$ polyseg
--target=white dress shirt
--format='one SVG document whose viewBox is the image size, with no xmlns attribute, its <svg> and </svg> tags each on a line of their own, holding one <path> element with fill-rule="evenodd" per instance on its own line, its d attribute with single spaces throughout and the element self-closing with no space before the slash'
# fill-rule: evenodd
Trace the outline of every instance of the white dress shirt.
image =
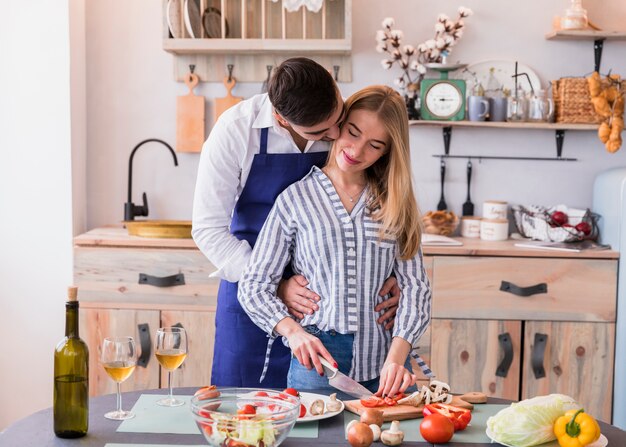
<svg viewBox="0 0 626 447">
<path fill-rule="evenodd" d="M 238 239 L 230 233 L 229 229 L 234 208 L 249 175 L 254 155 L 260 152 L 260 134 L 262 128 L 268 128 L 268 153 L 282 154 L 287 153 L 301 153 L 288 131 L 279 125 L 273 115 L 273 108 L 267 94 L 259 94 L 236 105 L 224 112 L 216 123 L 203 147 L 200 159 L 193 204 L 192 235 L 195 242 L 201 251 L 218 270 L 211 275 L 233 282 L 238 282 L 250 256 L 251 248 L 247 241 Z M 321 141 L 308 141 L 304 152 L 320 152 L 329 150 L 329 143 Z"/>
<path fill-rule="evenodd" d="M 379 238 L 380 223 L 372 218 L 367 202 L 368 190 L 365 190 L 351 212 L 347 212 L 329 178 L 318 167 L 313 167 L 309 174 L 286 189 L 277 199 L 260 233 L 249 264 L 239 284 L 238 299 L 252 320 L 270 336 L 270 348 L 276 335 L 274 326 L 290 315 L 285 305 L 275 294 L 285 266 L 290 263 L 295 273 L 304 275 L 309 280 L 309 287 L 317 292 L 321 299 L 318 311 L 299 322 L 303 326 L 312 325 L 323 331 L 333 330 L 342 334 L 355 334 L 350 377 L 358 381 L 366 381 L 378 377 L 391 345 L 392 337 L 401 337 L 414 347 L 429 325 L 431 310 L 431 290 L 423 264 L 421 250 L 411 259 L 401 261 L 396 238 Z M 377 320 L 383 312 L 375 312 L 374 307 L 385 299 L 378 294 L 383 284 L 393 272 L 396 277 L 401 293 L 393 331 L 386 330 Z M 421 359 L 417 362 L 426 375 L 433 375 Z M 268 347 L 264 372 L 270 359 Z"/>
</svg>

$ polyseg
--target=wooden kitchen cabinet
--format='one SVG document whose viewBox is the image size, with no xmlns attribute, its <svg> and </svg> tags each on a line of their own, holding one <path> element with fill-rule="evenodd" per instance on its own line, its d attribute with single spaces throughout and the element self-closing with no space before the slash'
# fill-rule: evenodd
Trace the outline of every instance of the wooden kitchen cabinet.
<svg viewBox="0 0 626 447">
<path fill-rule="evenodd" d="M 79 289 L 80 311 L 80 332 L 90 348 L 90 396 L 115 392 L 115 387 L 98 362 L 102 339 L 108 336 L 132 335 L 140 345 L 140 329 L 144 330 L 150 341 L 146 367 L 138 366 L 133 374 L 123 386 L 126 391 L 167 387 L 167 374 L 160 367 L 154 355 L 154 344 L 157 328 L 181 324 L 188 334 L 189 354 L 182 366 L 173 374 L 174 386 L 202 386 L 210 383 L 218 280 L 208 277 L 215 269 L 196 247 L 192 240 L 152 239 L 130 236 L 121 228 L 102 228 L 76 237 L 74 241 L 74 280 Z M 145 283 L 145 277 L 162 284 L 168 276 L 172 278 L 169 284 L 152 285 Z"/>
<path fill-rule="evenodd" d="M 591 413 L 603 420 L 610 421 L 616 308 L 617 262 L 608 251 L 605 259 L 585 259 L 583 255 L 570 258 L 532 257 L 517 257 L 515 251 L 503 252 L 507 256 L 478 256 L 435 256 L 433 268 L 433 315 L 431 349 L 431 365 L 438 379 L 449 383 L 455 392 L 482 391 L 491 396 L 516 400 L 552 393 L 562 393 L 574 397 Z"/>
</svg>

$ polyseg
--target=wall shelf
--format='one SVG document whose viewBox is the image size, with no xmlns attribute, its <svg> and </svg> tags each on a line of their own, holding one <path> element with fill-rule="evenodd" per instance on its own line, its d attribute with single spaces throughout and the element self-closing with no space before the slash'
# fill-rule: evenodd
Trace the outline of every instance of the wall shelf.
<svg viewBox="0 0 626 447">
<path fill-rule="evenodd" d="M 443 121 L 421 120 L 412 120 L 408 122 L 412 126 L 421 126 L 438 127 L 442 128 L 444 143 L 444 154 L 438 155 L 433 155 L 434 157 L 445 158 L 486 159 L 511 160 L 557 161 L 578 161 L 574 158 L 566 158 L 562 157 L 563 142 L 566 130 L 585 131 L 595 131 L 599 128 L 597 124 L 543 123 L 545 122 L 499 122 L 477 121 Z M 555 132 L 556 144 L 556 157 L 534 157 L 510 156 L 450 155 L 450 146 L 452 130 L 454 127 L 461 128 L 484 128 L 507 129 L 532 130 L 551 130 Z"/>
<path fill-rule="evenodd" d="M 174 75 L 176 80 L 182 81 L 187 77 L 192 64 L 201 81 L 221 82 L 227 73 L 227 65 L 235 66 L 232 74 L 238 82 L 261 82 L 267 79 L 268 67 L 275 67 L 285 59 L 296 56 L 305 56 L 315 60 L 335 75 L 337 82 L 352 82 L 351 50 L 352 46 L 352 0 L 326 0 L 318 13 L 309 12 L 304 6 L 293 12 L 288 12 L 280 2 L 271 2 L 267 0 L 163 0 L 163 22 L 162 45 L 164 50 L 174 55 Z M 188 29 L 189 23 L 195 24 L 194 30 Z M 192 18 L 185 21 L 185 15 Z"/>
<path fill-rule="evenodd" d="M 551 32 L 546 35 L 546 40 L 592 40 L 594 43 L 594 71 L 600 72 L 600 67 L 603 48 L 603 44 L 605 40 L 626 40 L 626 32 L 618 31 L 585 30 L 559 30 Z"/>
</svg>

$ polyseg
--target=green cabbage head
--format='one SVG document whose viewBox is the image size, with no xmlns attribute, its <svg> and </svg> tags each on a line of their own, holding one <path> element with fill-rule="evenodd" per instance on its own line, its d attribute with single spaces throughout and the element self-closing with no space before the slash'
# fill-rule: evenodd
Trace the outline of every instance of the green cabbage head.
<svg viewBox="0 0 626 447">
<path fill-rule="evenodd" d="M 487 422 L 487 432 L 496 442 L 516 447 L 529 447 L 548 442 L 556 439 L 553 430 L 554 421 L 568 410 L 582 408 L 573 398 L 560 394 L 544 395 L 514 403 L 500 411 L 495 415 L 489 418 Z"/>
</svg>

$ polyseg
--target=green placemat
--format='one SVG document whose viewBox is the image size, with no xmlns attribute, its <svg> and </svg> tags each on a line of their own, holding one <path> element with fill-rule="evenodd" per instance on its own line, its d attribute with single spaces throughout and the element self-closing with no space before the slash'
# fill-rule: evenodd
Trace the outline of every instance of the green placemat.
<svg viewBox="0 0 626 447">
<path fill-rule="evenodd" d="M 156 401 L 163 398 L 165 394 L 142 394 L 133 407 L 131 411 L 135 413 L 136 417 L 123 421 L 118 427 L 117 432 L 149 433 L 168 434 L 201 434 L 193 418 L 190 408 L 190 402 L 191 396 L 184 396 L 176 395 L 176 398 L 185 401 L 185 405 L 177 407 L 166 407 L 158 405 Z"/>
<path fill-rule="evenodd" d="M 288 436 L 290 438 L 318 438 L 319 434 L 319 421 L 312 421 L 310 422 L 296 423 L 291 431 Z"/>
<path fill-rule="evenodd" d="M 485 433 L 487 419 L 509 405 L 479 404 L 474 406 L 471 423 L 465 430 L 456 432 L 450 443 L 458 442 L 471 443 L 489 443 L 491 442 Z M 426 442 L 420 434 L 419 427 L 423 418 L 415 419 L 400 421 L 401 430 L 405 433 L 404 441 L 412 442 Z M 351 421 L 360 419 L 358 415 L 345 411 L 344 414 L 344 427 Z M 384 423 L 382 429 L 385 430 L 389 428 L 390 423 Z"/>
</svg>

